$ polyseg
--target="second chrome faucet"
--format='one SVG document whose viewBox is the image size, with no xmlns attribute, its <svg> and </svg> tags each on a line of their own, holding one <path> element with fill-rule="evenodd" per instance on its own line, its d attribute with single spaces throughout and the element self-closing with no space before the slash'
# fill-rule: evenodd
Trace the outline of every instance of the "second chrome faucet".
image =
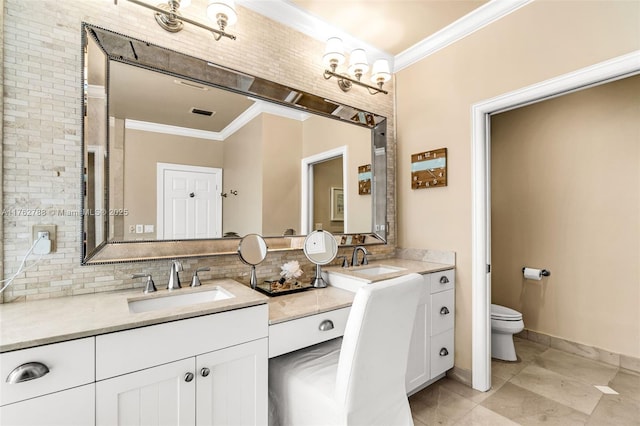
<svg viewBox="0 0 640 426">
<path fill-rule="evenodd" d="M 181 262 L 177 260 L 172 261 L 167 288 L 168 290 L 172 290 L 181 288 L 180 280 L 179 276 L 179 272 L 183 271 L 183 268 Z"/>
</svg>

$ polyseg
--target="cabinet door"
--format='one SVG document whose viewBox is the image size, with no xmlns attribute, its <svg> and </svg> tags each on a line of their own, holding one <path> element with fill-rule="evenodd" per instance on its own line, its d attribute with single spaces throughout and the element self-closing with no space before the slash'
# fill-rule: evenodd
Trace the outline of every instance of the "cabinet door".
<svg viewBox="0 0 640 426">
<path fill-rule="evenodd" d="M 195 358 L 186 359 L 124 375 L 96 383 L 96 424 L 108 426 L 125 425 L 177 425 L 186 426 L 195 424 Z M 188 373 L 192 374 L 191 378 L 185 377 Z"/>
<path fill-rule="evenodd" d="M 0 407 L 0 424 L 10 426 L 40 426 L 44 425 L 53 426 L 89 426 L 95 424 L 95 404 L 94 383 L 75 388 Z"/>
<path fill-rule="evenodd" d="M 423 276 L 425 284 L 418 305 L 409 350 L 405 380 L 407 393 L 411 393 L 429 380 L 430 376 L 430 355 L 429 351 L 430 319 L 431 319 L 429 310 L 430 304 L 430 289 L 429 284 L 430 282 L 428 274 Z"/>
<path fill-rule="evenodd" d="M 267 400 L 268 338 L 254 341 L 202 355 L 197 357 L 198 390 L 197 395 L 197 425 L 204 425 L 247 426 L 267 424 Z"/>
</svg>

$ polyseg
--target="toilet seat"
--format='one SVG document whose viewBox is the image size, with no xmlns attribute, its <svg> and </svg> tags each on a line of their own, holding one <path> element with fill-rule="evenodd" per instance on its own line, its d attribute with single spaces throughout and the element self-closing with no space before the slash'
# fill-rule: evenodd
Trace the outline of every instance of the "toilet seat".
<svg viewBox="0 0 640 426">
<path fill-rule="evenodd" d="M 509 308 L 499 305 L 491 304 L 491 320 L 510 321 L 522 321 L 522 314 L 519 312 Z"/>
</svg>

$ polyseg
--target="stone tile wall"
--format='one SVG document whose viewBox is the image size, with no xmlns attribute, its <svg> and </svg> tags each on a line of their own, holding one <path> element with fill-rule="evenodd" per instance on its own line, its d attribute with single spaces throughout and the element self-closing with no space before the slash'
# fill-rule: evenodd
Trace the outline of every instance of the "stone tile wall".
<svg viewBox="0 0 640 426">
<path fill-rule="evenodd" d="M 78 211 L 80 207 L 81 143 L 81 23 L 86 22 L 160 45 L 376 113 L 388 117 L 388 180 L 388 219 L 390 223 L 390 245 L 371 248 L 377 256 L 391 255 L 395 242 L 395 127 L 393 115 L 393 83 L 389 84 L 390 94 L 373 96 L 358 87 L 345 94 L 339 90 L 334 80 L 325 81 L 322 77 L 321 57 L 325 44 L 239 6 L 239 22 L 228 31 L 237 35 L 237 41 L 225 39 L 215 43 L 210 33 L 190 25 L 177 34 L 165 32 L 156 24 L 151 11 L 122 0 L 44 0 L 0 0 L 3 12 L 4 95 L 3 100 L 3 220 L 2 245 L 4 276 L 15 274 L 24 253 L 30 248 L 32 225 L 53 224 L 57 226 L 56 251 L 19 276 L 3 295 L 5 302 L 64 296 L 143 286 L 141 280 L 131 280 L 129 274 L 142 271 L 152 273 L 159 288 L 168 277 L 169 264 L 166 260 L 114 265 L 80 266 L 80 222 L 79 217 L 49 214 L 29 216 L 27 212 Z M 238 260 L 237 255 L 185 260 L 184 282 L 196 267 L 211 266 L 213 271 L 201 274 L 203 278 L 231 277 L 248 281 L 249 268 Z M 270 253 L 266 261 L 257 267 L 260 279 L 276 277 L 281 264 L 290 259 L 300 259 L 308 276 L 312 276 L 312 270 L 301 251 Z M 205 21 L 205 0 L 194 0 L 188 12 Z"/>
</svg>

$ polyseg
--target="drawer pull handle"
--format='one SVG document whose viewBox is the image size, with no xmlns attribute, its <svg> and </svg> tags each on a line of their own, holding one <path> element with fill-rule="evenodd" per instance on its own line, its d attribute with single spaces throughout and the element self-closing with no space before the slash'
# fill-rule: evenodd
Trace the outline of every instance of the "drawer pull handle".
<svg viewBox="0 0 640 426">
<path fill-rule="evenodd" d="M 440 356 L 445 356 L 449 355 L 449 353 L 447 349 L 445 348 L 441 348 L 440 352 L 439 353 Z"/>
<path fill-rule="evenodd" d="M 449 279 L 445 276 L 441 276 L 440 281 L 439 279 L 440 284 L 445 284 L 449 283 Z"/>
<path fill-rule="evenodd" d="M 319 328 L 320 331 L 328 331 L 333 329 L 334 327 L 334 325 L 332 321 L 330 320 L 325 320 L 320 323 Z"/>
<path fill-rule="evenodd" d="M 450 312 L 446 306 L 441 308 L 440 313 L 442 315 L 446 315 L 450 313 Z"/>
<path fill-rule="evenodd" d="M 194 374 L 190 372 L 187 372 L 184 377 L 185 382 L 191 382 L 194 378 Z"/>
<path fill-rule="evenodd" d="M 200 370 L 201 377 L 207 377 L 210 373 L 210 369 L 205 367 Z"/>
<path fill-rule="evenodd" d="M 28 381 L 30 380 L 37 379 L 42 377 L 50 372 L 49 368 L 45 364 L 38 362 L 29 362 L 16 367 L 7 377 L 6 382 L 10 384 L 15 384 Z"/>
</svg>

